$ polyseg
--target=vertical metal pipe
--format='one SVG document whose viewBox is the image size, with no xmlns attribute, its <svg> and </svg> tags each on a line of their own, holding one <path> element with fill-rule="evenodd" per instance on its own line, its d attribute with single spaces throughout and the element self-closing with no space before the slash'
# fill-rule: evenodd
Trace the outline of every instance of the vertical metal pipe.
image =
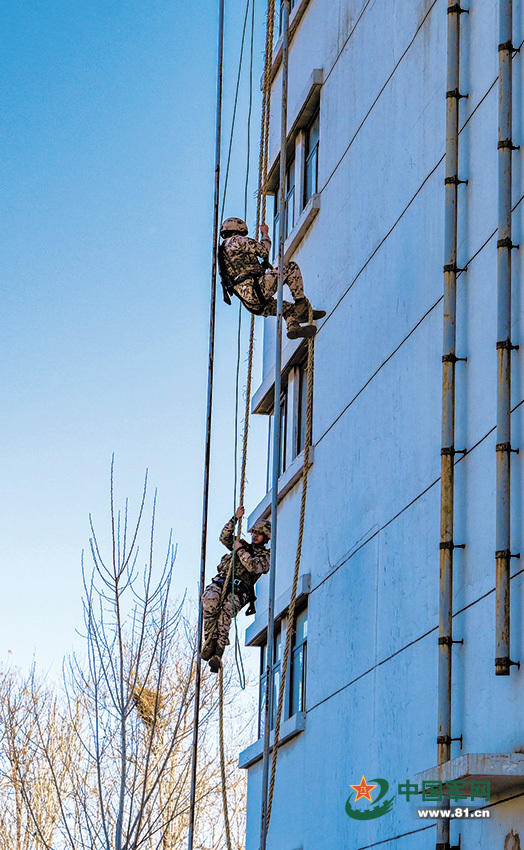
<svg viewBox="0 0 524 850">
<path fill-rule="evenodd" d="M 455 417 L 456 321 L 457 240 L 458 163 L 459 145 L 460 57 L 460 5 L 450 0 L 448 7 L 447 51 L 446 136 L 445 178 L 444 312 L 443 321 L 441 491 L 440 591 L 438 657 L 438 764 L 442 765 L 451 758 L 451 700 L 453 625 L 452 612 L 453 590 Z M 449 850 L 449 819 L 438 819 L 437 824 L 437 850 Z"/>
<path fill-rule="evenodd" d="M 220 177 L 222 109 L 222 93 L 224 34 L 224 12 L 225 0 L 219 0 L 218 39 L 217 78 L 215 170 L 213 236 L 210 317 L 206 432 L 203 487 L 203 501 L 200 574 L 199 583 L 199 598 L 201 598 L 205 583 L 209 491 L 213 384 L 217 267 L 217 257 L 219 230 L 219 211 Z M 202 639 L 203 621 L 202 605 L 199 605 L 199 611 L 197 631 L 197 651 L 195 681 L 193 732 L 188 840 L 188 850 L 193 850 L 198 748 L 201 678 L 201 660 L 200 651 Z"/>
<path fill-rule="evenodd" d="M 266 850 L 268 823 L 267 823 L 269 788 L 270 722 L 273 699 L 273 688 L 272 673 L 274 649 L 274 614 L 276 571 L 278 484 L 282 435 L 280 417 L 282 326 L 284 260 L 284 250 L 286 219 L 285 200 L 286 192 L 287 95 L 288 81 L 288 38 L 289 0 L 284 0 L 283 8 L 282 79 L 280 169 L 279 276 L 277 294 L 277 317 L 275 359 L 274 416 L 271 519 L 272 523 L 272 535 L 269 583 L 268 618 L 266 665 L 266 693 L 264 737 L 260 850 Z"/>
<path fill-rule="evenodd" d="M 497 421 L 496 470 L 496 650 L 495 665 L 496 675 L 509 675 L 511 666 L 510 650 L 510 492 L 511 446 L 511 308 L 512 194 L 512 64 L 512 0 L 499 0 L 499 88 L 498 195 L 497 292 Z"/>
</svg>

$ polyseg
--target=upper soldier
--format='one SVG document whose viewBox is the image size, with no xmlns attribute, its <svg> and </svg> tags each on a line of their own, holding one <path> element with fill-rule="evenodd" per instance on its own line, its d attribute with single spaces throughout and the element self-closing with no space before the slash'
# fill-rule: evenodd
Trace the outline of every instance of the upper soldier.
<svg viewBox="0 0 524 850">
<path fill-rule="evenodd" d="M 278 271 L 272 267 L 269 261 L 271 242 L 268 225 L 261 225 L 262 236 L 260 241 L 248 237 L 248 226 L 242 219 L 231 217 L 223 222 L 220 233 L 223 240 L 218 251 L 219 269 L 226 303 L 231 304 L 230 293 L 236 294 L 250 312 L 264 317 L 277 315 L 277 303 L 274 298 L 278 285 Z M 284 267 L 284 284 L 288 284 L 295 303 L 284 301 L 282 314 L 287 325 L 287 335 L 291 340 L 300 337 L 308 338 L 314 336 L 317 327 L 309 323 L 309 302 L 304 293 L 303 279 L 300 269 L 296 263 L 292 261 Z M 313 319 L 320 319 L 326 315 L 325 310 L 313 310 Z"/>
<path fill-rule="evenodd" d="M 229 642 L 229 631 L 233 616 L 249 602 L 251 606 L 246 613 L 255 613 L 254 606 L 255 599 L 254 586 L 260 575 L 268 572 L 270 567 L 270 552 L 265 545 L 271 538 L 271 520 L 264 520 L 252 526 L 252 544 L 242 539 L 234 540 L 235 516 L 224 526 L 219 539 L 229 551 L 223 556 L 218 567 L 218 573 L 204 591 L 202 598 L 204 625 L 204 638 L 201 656 L 203 660 L 207 660 L 213 672 L 218 672 L 225 647 Z M 231 576 L 221 610 L 219 607 L 222 590 L 231 563 L 233 546 L 235 550 L 234 579 L 234 609 L 232 595 Z M 244 507 L 240 506 L 235 513 L 238 520 L 244 513 Z"/>
</svg>

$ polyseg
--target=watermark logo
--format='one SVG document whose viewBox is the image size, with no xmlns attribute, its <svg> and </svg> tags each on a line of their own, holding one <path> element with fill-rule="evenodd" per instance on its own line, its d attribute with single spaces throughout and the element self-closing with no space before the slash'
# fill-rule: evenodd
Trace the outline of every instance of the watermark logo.
<svg viewBox="0 0 524 850">
<path fill-rule="evenodd" d="M 439 803 L 444 805 L 434 809 L 418 809 L 419 817 L 438 818 L 472 818 L 489 817 L 488 808 L 476 809 L 462 806 L 462 801 L 469 797 L 471 801 L 482 798 L 488 804 L 490 800 L 490 782 L 486 780 L 470 781 L 469 786 L 467 780 L 450 780 L 446 782 L 424 780 L 421 786 L 408 780 L 396 783 L 398 797 L 408 802 L 421 800 L 422 803 Z M 363 774 L 360 783 L 350 786 L 353 790 L 346 802 L 345 809 L 348 816 L 357 821 L 369 821 L 389 813 L 393 806 L 395 795 L 388 799 L 384 799 L 389 790 L 389 782 L 382 778 L 375 778 L 368 783 Z M 370 804 L 365 808 L 355 807 L 351 804 L 362 800 L 366 801 Z M 459 804 L 453 808 L 448 808 L 452 802 Z"/>
<path fill-rule="evenodd" d="M 361 809 L 352 808 L 351 802 L 354 795 L 352 792 L 346 802 L 345 809 L 348 816 L 356 820 L 363 821 L 371 820 L 382 816 L 390 812 L 392 808 L 394 800 L 394 796 L 378 805 L 388 792 L 389 788 L 389 784 L 386 779 L 378 778 L 372 779 L 371 783 L 367 783 L 364 774 L 359 785 L 349 785 L 354 789 L 355 795 L 355 803 L 362 799 L 366 799 L 373 804 L 373 808 Z M 371 793 L 375 788 L 379 788 L 378 796 L 373 799 Z"/>
</svg>

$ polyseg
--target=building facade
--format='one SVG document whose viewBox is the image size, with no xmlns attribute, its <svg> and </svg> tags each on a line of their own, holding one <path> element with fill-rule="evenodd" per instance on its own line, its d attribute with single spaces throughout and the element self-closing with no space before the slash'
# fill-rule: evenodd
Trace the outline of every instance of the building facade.
<svg viewBox="0 0 524 850">
<path fill-rule="evenodd" d="M 507 155 L 511 160 L 511 243 L 523 243 L 524 176 L 522 150 L 511 147 L 524 144 L 522 54 L 516 51 L 524 38 L 524 5 L 514 0 L 511 47 L 500 36 L 499 9 L 505 2 L 471 0 L 465 11 L 442 0 L 294 0 L 290 20 L 286 209 L 286 256 L 299 262 L 313 306 L 328 310 L 315 339 L 312 457 L 296 622 L 268 846 L 272 850 L 414 850 L 462 846 L 463 850 L 518 850 L 524 842 L 524 671 L 515 664 L 496 676 L 501 605 L 510 620 L 509 660 L 524 663 L 523 571 L 521 565 L 523 502 L 522 449 L 524 374 L 517 345 L 523 343 L 522 253 L 501 239 L 501 184 Z M 281 418 L 284 437 L 280 460 L 274 680 L 277 684 L 297 540 L 303 463 L 306 372 L 304 343 L 284 337 Z M 259 849 L 263 720 L 259 722 L 259 739 L 239 756 L 248 773 L 247 850 Z M 277 193 L 279 177 L 282 37 L 274 48 L 269 187 Z M 252 409 L 271 420 L 274 398 L 274 320 L 266 320 L 263 376 Z M 512 138 L 501 143 L 499 61 L 504 49 L 513 74 Z M 247 633 L 247 645 L 261 646 L 261 702 L 263 706 L 268 581 L 257 584 L 259 612 Z M 500 268 L 510 254 L 512 303 L 510 334 L 500 337 Z M 418 808 L 436 808 L 439 788 L 454 806 L 490 813 L 468 818 L 420 818 Z M 511 362 L 511 443 L 500 438 L 501 372 Z M 453 374 L 454 444 L 442 438 L 449 374 Z M 442 469 L 452 457 L 451 537 L 443 506 Z M 456 280 L 455 350 L 446 349 L 450 315 L 444 292 Z M 457 109 L 458 168 L 450 177 L 450 110 Z M 497 518 L 506 508 L 511 519 L 510 546 L 498 544 Z M 395 798 L 387 813 L 369 816 L 384 784 L 389 786 L 381 801 Z M 496 576 L 497 565 L 511 569 L 510 603 Z M 271 512 L 271 474 L 267 491 L 249 522 Z M 511 464 L 511 484 L 501 491 L 499 462 Z M 456 211 L 456 258 L 449 254 L 449 229 Z M 443 623 L 447 592 L 451 600 L 452 635 Z M 448 83 L 455 58 L 459 63 L 459 92 Z M 376 788 L 356 802 L 361 777 Z M 453 584 L 439 577 L 452 561 Z"/>
</svg>

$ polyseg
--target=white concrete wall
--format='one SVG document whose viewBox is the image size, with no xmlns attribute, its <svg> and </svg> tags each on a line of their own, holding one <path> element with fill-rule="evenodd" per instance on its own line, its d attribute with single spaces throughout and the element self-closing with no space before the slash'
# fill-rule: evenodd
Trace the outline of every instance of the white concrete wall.
<svg viewBox="0 0 524 850">
<path fill-rule="evenodd" d="M 365 824 L 350 820 L 343 809 L 352 784 L 380 775 L 393 786 L 436 764 L 439 563 L 444 176 L 447 13 L 445 0 L 311 0 L 290 47 L 289 125 L 300 108 L 299 100 L 314 68 L 323 68 L 319 173 L 321 210 L 296 253 L 312 302 L 329 310 L 315 341 L 314 462 L 310 477 L 302 572 L 310 572 L 307 702 L 306 730 L 281 749 L 268 846 L 271 850 L 358 850 L 379 844 L 385 850 L 416 850 L 436 845 L 434 821 L 420 821 L 409 804 L 398 799 L 391 814 Z M 470 15 L 462 15 L 462 90 L 470 96 L 461 102 L 460 176 L 470 182 L 459 188 L 459 266 L 469 266 L 458 285 L 457 353 L 469 362 L 457 364 L 456 447 L 471 449 L 456 471 L 455 541 L 467 546 L 455 552 L 455 638 L 465 642 L 453 650 L 453 735 L 464 735 L 464 752 L 511 753 L 524 747 L 524 669 L 501 679 L 494 674 L 496 335 L 497 125 L 498 5 L 494 0 L 470 0 Z M 463 850 L 502 850 L 511 827 L 524 836 L 522 797 L 493 807 L 491 820 L 452 823 L 452 844 L 461 836 Z M 300 499 L 300 485 L 283 500 L 279 513 L 276 595 L 291 584 Z M 513 443 L 522 453 L 512 456 L 513 523 L 512 550 L 523 552 L 523 404 L 513 415 Z M 522 251 L 514 251 L 514 341 L 522 352 L 513 356 L 513 405 L 524 400 Z M 261 762 L 249 769 L 247 850 L 259 848 Z M 523 575 L 512 581 L 512 657 L 524 663 Z M 522 60 L 520 53 L 514 60 L 514 142 L 524 146 Z M 275 79 L 270 159 L 279 151 L 280 74 Z M 524 170 L 521 151 L 514 153 L 514 202 L 524 195 Z M 524 39 L 523 0 L 514 0 L 514 44 Z M 274 328 L 266 321 L 264 375 L 273 363 Z M 514 242 L 524 243 L 524 200 L 514 213 Z M 267 581 L 259 582 L 259 605 L 267 604 Z"/>
</svg>

